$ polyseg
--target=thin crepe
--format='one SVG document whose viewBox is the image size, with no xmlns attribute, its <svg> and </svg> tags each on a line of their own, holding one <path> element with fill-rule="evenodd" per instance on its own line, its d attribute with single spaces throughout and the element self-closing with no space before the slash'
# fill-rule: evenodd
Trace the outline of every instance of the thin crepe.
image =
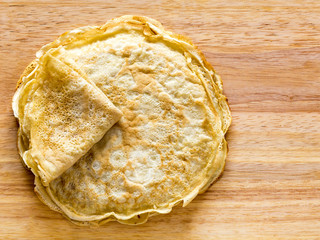
<svg viewBox="0 0 320 240">
<path fill-rule="evenodd" d="M 23 143 L 22 157 L 26 165 L 31 168 L 35 175 L 39 175 L 42 181 L 43 185 L 48 186 L 51 181 L 59 176 L 69 168 L 92 147 L 95 143 L 99 141 L 107 131 L 111 128 L 113 124 L 119 120 L 122 114 L 111 102 L 94 84 L 87 80 L 76 71 L 60 60 L 54 57 L 49 52 L 39 59 L 37 67 L 33 73 L 27 78 L 19 88 L 15 96 L 14 107 L 15 116 L 20 120 L 20 131 Z"/>
<path fill-rule="evenodd" d="M 43 185 L 37 176 L 35 180 L 35 190 L 41 200 L 51 208 L 62 213 L 70 220 L 78 225 L 89 224 L 100 225 L 113 220 L 127 224 L 142 224 L 151 216 L 170 212 L 173 207 L 182 202 L 184 207 L 200 193 L 206 190 L 222 173 L 227 152 L 227 146 L 224 136 L 231 122 L 231 117 L 226 98 L 222 93 L 222 81 L 197 48 L 188 39 L 165 30 L 160 23 L 147 17 L 131 16 L 124 16 L 107 22 L 104 26 L 92 26 L 80 28 L 64 34 L 55 41 L 43 47 L 37 54 L 38 59 L 51 50 L 54 57 L 65 60 L 69 66 L 81 70 L 123 113 L 123 117 L 84 155 L 71 167 L 47 186 Z M 20 133 L 19 139 L 29 138 Z"/>
</svg>

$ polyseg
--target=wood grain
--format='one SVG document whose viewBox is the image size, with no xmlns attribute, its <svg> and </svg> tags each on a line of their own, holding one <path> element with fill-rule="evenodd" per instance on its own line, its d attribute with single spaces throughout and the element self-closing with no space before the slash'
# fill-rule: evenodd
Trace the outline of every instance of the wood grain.
<svg viewBox="0 0 320 240">
<path fill-rule="evenodd" d="M 251 0 L 245 1 L 228 0 L 222 1 L 145 1 L 106 1 L 102 0 L 84 1 L 0 1 L 0 141 L 0 239 L 234 239 L 319 239 L 320 235 L 320 50 L 320 1 L 274 1 Z M 33 176 L 20 165 L 16 147 L 17 123 L 12 115 L 11 100 L 19 76 L 41 46 L 55 39 L 59 34 L 79 26 L 103 24 L 107 20 L 125 14 L 145 15 L 158 19 L 169 29 L 188 36 L 197 44 L 224 80 L 224 87 L 233 113 L 233 122 L 227 137 L 229 144 L 229 153 L 224 174 L 206 193 L 199 196 L 185 208 L 177 207 L 170 214 L 151 218 L 149 222 L 140 226 L 127 226 L 116 223 L 111 223 L 99 228 L 77 227 L 65 220 L 61 215 L 50 210 L 39 201 L 33 192 Z"/>
</svg>

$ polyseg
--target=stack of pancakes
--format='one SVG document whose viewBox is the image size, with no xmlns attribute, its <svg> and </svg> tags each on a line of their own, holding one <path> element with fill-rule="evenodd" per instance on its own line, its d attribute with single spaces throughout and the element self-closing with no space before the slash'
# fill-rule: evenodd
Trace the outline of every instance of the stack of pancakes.
<svg viewBox="0 0 320 240">
<path fill-rule="evenodd" d="M 18 148 L 24 163 L 35 174 L 35 190 L 41 200 L 51 208 L 62 213 L 76 224 L 90 224 L 99 225 L 112 220 L 128 224 L 142 224 L 152 215 L 171 212 L 172 207 L 182 202 L 185 207 L 197 194 L 206 190 L 209 186 L 223 171 L 227 150 L 225 134 L 231 122 L 231 117 L 225 96 L 222 93 L 222 83 L 220 78 L 189 39 L 165 30 L 160 23 L 148 17 L 124 16 L 107 22 L 104 26 L 92 26 L 80 28 L 63 34 L 55 41 L 45 46 L 37 53 L 37 57 L 26 69 L 21 77 L 13 101 L 13 111 L 19 121 Z"/>
</svg>

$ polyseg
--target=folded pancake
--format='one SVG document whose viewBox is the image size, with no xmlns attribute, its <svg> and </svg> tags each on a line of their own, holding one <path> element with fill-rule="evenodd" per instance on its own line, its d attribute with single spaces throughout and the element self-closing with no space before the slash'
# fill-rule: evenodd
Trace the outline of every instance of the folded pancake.
<svg viewBox="0 0 320 240">
<path fill-rule="evenodd" d="M 103 136 L 120 118 L 122 114 L 100 90 L 95 85 L 85 78 L 84 74 L 80 75 L 77 71 L 71 68 L 65 63 L 54 57 L 48 52 L 38 60 L 36 70 L 20 86 L 15 96 L 14 106 L 15 116 L 19 119 L 20 125 L 19 133 L 21 140 L 19 145 L 24 146 L 20 150 L 23 160 L 28 167 L 30 167 L 35 175 L 39 175 L 42 181 L 43 185 L 47 186 L 51 181 L 59 176 L 69 168 L 86 153 L 94 144 L 100 140 Z"/>
<path fill-rule="evenodd" d="M 123 114 L 121 119 L 71 167 L 46 186 L 40 181 L 39 176 L 35 178 L 35 190 L 41 200 L 54 210 L 63 213 L 68 219 L 77 224 L 90 224 L 99 225 L 114 220 L 127 224 L 142 224 L 151 216 L 170 212 L 173 206 L 181 203 L 185 206 L 200 193 L 206 190 L 222 173 L 227 152 L 227 145 L 224 136 L 231 122 L 230 111 L 225 97 L 222 93 L 222 81 L 200 52 L 188 39 L 165 30 L 160 23 L 148 17 L 124 16 L 108 22 L 104 25 L 80 28 L 64 34 L 55 41 L 43 47 L 36 55 L 40 59 L 49 52 L 57 59 L 62 59 L 70 68 L 77 69 L 79 74 L 87 76 L 113 103 Z M 25 133 L 20 133 L 20 139 L 27 138 Z M 33 65 L 36 70 L 38 65 L 37 60 Z M 23 149 L 25 144 L 20 144 L 19 148 Z"/>
</svg>

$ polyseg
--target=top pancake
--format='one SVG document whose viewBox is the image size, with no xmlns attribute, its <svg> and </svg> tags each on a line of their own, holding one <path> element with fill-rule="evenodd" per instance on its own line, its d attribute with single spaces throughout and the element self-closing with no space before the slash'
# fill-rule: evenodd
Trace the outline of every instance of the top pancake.
<svg viewBox="0 0 320 240">
<path fill-rule="evenodd" d="M 115 122 L 119 120 L 122 114 L 98 88 L 93 84 L 84 79 L 80 74 L 63 62 L 52 56 L 49 52 L 39 59 L 37 68 L 22 84 L 16 94 L 14 103 L 15 114 L 18 118 L 20 123 L 20 130 L 27 140 L 25 148 L 22 153 L 23 159 L 27 166 L 31 168 L 35 174 L 40 176 L 44 185 L 48 185 L 51 181 L 59 176 L 75 163 L 81 157 L 98 141 L 101 139 L 106 132 Z"/>
</svg>

